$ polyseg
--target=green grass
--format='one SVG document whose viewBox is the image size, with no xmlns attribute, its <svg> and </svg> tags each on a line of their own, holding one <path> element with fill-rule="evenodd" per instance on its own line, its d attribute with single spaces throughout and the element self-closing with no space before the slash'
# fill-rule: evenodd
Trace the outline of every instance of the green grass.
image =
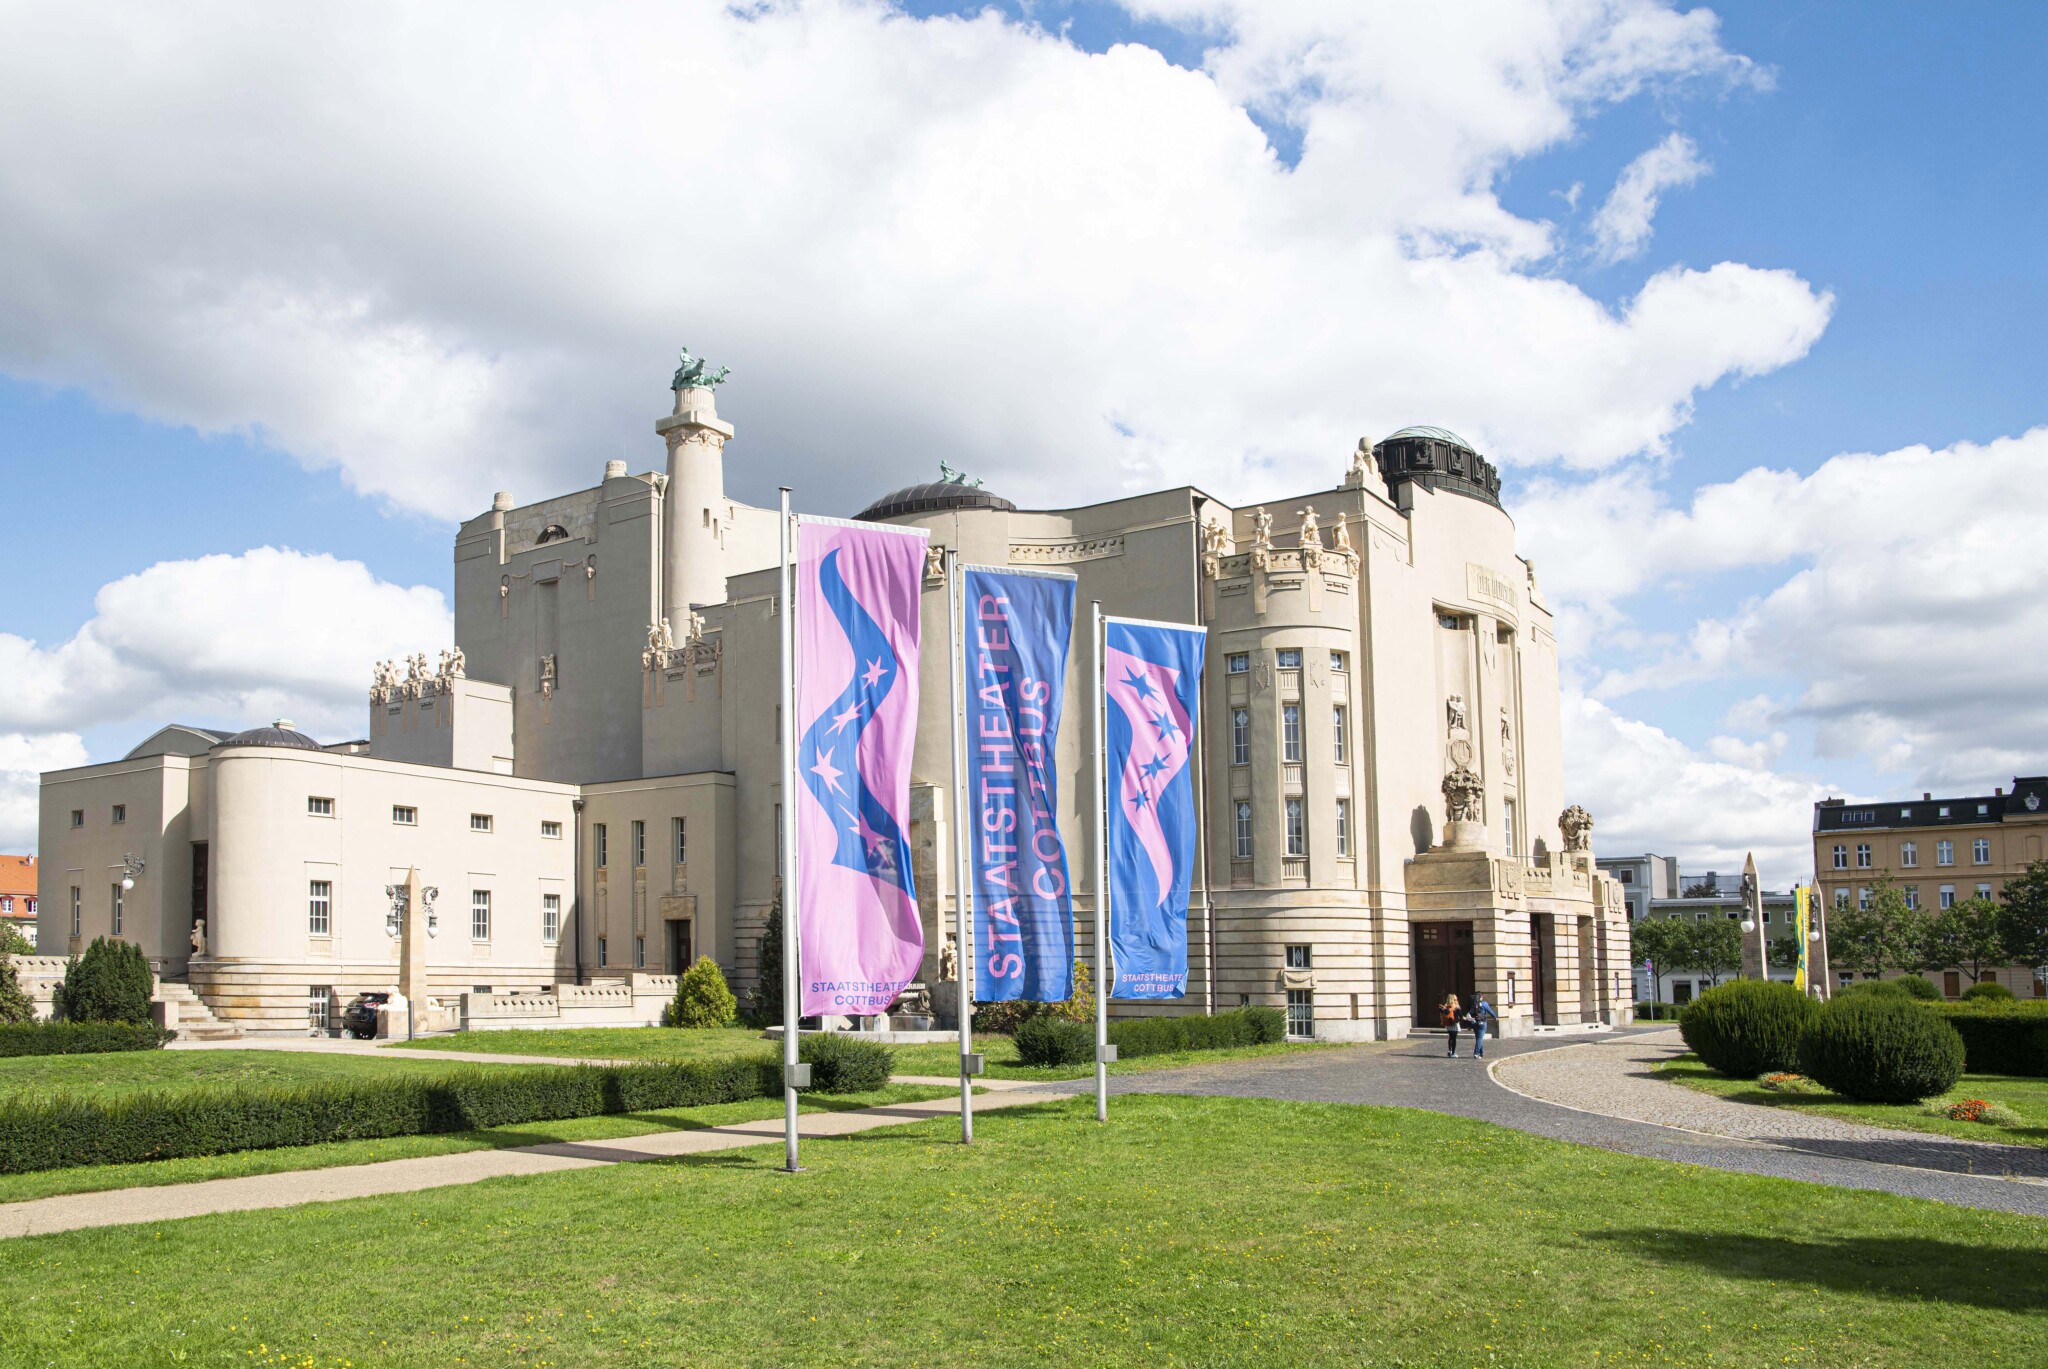
<svg viewBox="0 0 2048 1369">
<path fill-rule="evenodd" d="M 2048 1146 L 2048 1079 L 2013 1076 L 1965 1074 L 1945 1100 L 1980 1099 L 2004 1104 L 2020 1115 L 2021 1125 L 2006 1127 L 1952 1120 L 1921 1114 L 1918 1104 L 1893 1105 L 1860 1103 L 1832 1093 L 1786 1094 L 1761 1089 L 1754 1081 L 1728 1078 L 1714 1072 L 1689 1053 L 1659 1065 L 1659 1074 L 1673 1082 L 1735 1101 L 1784 1108 L 1883 1127 L 1932 1133 L 1979 1141 Z"/>
<path fill-rule="evenodd" d="M 0 1204 L 58 1195 L 197 1182 L 214 1179 L 327 1168 L 488 1149 L 633 1136 L 661 1131 L 697 1129 L 782 1116 L 783 1101 L 778 1096 L 696 1107 L 539 1122 L 472 1132 L 340 1142 L 141 1163 L 0 1175 Z M 841 1111 L 952 1096 L 957 1090 L 932 1086 L 893 1085 L 880 1091 L 849 1095 L 802 1095 L 801 1111 Z"/>
<path fill-rule="evenodd" d="M 333 1204 L 0 1242 L 0 1343 L 10 1364 L 453 1365 L 1300 1365 L 1435 1366 L 2032 1364 L 2048 1360 L 2048 1222 L 1689 1167 L 1545 1140 L 1467 1120 L 1404 1110 L 1151 1095 L 1116 1099 L 1109 1127 L 1095 1126 L 1086 1100 L 986 1114 L 971 1150 L 950 1142 L 943 1120 L 806 1146 L 807 1175 L 777 1175 L 778 1146 Z"/>
<path fill-rule="evenodd" d="M 464 1067 L 448 1061 L 274 1050 L 159 1051 L 0 1058 L 0 1099 L 61 1093 L 103 1100 L 147 1090 L 174 1091 L 205 1086 L 290 1087 L 362 1077 L 391 1078 L 394 1074 L 441 1075 Z M 505 1065 L 506 1069 L 548 1068 L 544 1066 Z"/>
<path fill-rule="evenodd" d="M 460 1033 L 390 1048 L 457 1050 L 482 1054 L 516 1054 L 605 1059 L 708 1059 L 780 1049 L 750 1029 L 688 1030 L 649 1027 Z M 1020 1064 L 1012 1037 L 996 1034 L 976 1035 L 976 1047 L 985 1055 L 987 1077 L 1026 1080 L 1059 1080 L 1092 1076 L 1093 1064 L 1040 1068 Z M 1111 1065 L 1111 1074 L 1137 1073 L 1173 1067 L 1293 1054 L 1320 1047 L 1300 1042 L 1211 1051 L 1186 1052 L 1144 1057 Z M 894 1047 L 896 1074 L 956 1077 L 958 1069 L 957 1040 Z"/>
</svg>

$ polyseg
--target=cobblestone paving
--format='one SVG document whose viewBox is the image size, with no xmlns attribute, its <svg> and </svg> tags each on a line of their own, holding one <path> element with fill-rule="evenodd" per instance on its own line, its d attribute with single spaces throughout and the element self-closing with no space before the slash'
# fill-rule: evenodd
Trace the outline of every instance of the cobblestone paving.
<svg viewBox="0 0 2048 1369">
<path fill-rule="evenodd" d="M 1727 1170 L 1919 1197 L 1958 1205 L 2048 1216 L 2048 1184 L 2029 1177 L 1993 1177 L 2017 1161 L 1993 1164 L 1984 1153 L 2016 1149 L 1931 1138 L 1837 1122 L 1856 1136 L 1813 1135 L 1808 1139 L 1708 1133 L 1685 1122 L 1604 1115 L 1613 1102 L 1594 1085 L 1571 1107 L 1515 1092 L 1490 1078 L 1484 1060 L 1446 1059 L 1440 1035 L 1312 1053 L 1299 1057 L 1224 1063 L 1112 1078 L 1112 1093 L 1175 1093 L 1411 1107 L 1493 1122 L 1537 1135 L 1649 1157 Z M 1675 1032 L 1620 1032 L 1585 1044 L 1551 1037 L 1489 1042 L 1489 1057 L 1511 1062 L 1501 1071 L 1512 1080 L 1546 1054 L 1564 1058 L 1542 1062 L 1545 1077 L 1592 1075 L 1636 1090 L 1656 1087 L 1680 1096 L 1667 1107 L 1685 1108 L 1689 1090 L 1644 1077 L 1640 1057 L 1670 1054 Z"/>
</svg>

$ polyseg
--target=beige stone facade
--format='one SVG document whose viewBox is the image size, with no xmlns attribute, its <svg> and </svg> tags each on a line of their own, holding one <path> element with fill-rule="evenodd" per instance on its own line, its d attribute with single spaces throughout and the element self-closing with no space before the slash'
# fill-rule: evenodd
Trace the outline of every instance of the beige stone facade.
<svg viewBox="0 0 2048 1369">
<path fill-rule="evenodd" d="M 778 875 L 776 515 L 724 495 L 725 424 L 708 389 L 686 388 L 656 425 L 667 469 L 635 475 L 613 461 L 598 487 L 524 506 L 503 494 L 455 537 L 456 650 L 431 667 L 423 656 L 376 669 L 366 742 L 312 750 L 169 727 L 122 762 L 47 775 L 43 788 L 43 946 L 70 945 L 69 889 L 82 890 L 81 939 L 111 928 L 106 889 L 125 852 L 146 859 L 122 927 L 172 974 L 184 973 L 223 1014 L 284 1030 L 314 984 L 383 985 L 395 963 L 382 888 L 414 863 L 441 894 L 433 976 L 501 1015 L 546 1015 L 542 1003 L 502 1003 L 507 991 L 667 974 L 707 953 L 747 990 Z M 1257 1002 L 1287 1009 L 1295 1032 L 1331 1039 L 1385 1039 L 1434 1022 L 1442 992 L 1487 991 L 1509 1030 L 1627 1020 L 1628 924 L 1618 886 L 1595 869 L 1582 825 L 1566 823 L 1553 621 L 1485 461 L 1450 433 L 1413 428 L 1333 464 L 1331 484 L 1262 506 L 1234 507 L 1189 486 L 1063 510 L 1027 511 L 957 480 L 897 492 L 860 516 L 919 525 L 968 564 L 1067 569 L 1108 614 L 1205 625 L 1209 631 L 1198 780 L 1205 830 L 1190 911 L 1190 991 L 1183 1005 L 1117 1005 L 1117 1011 L 1204 1010 Z M 924 586 L 922 710 L 914 755 L 912 846 L 933 982 L 952 911 L 945 584 L 935 567 Z M 1077 630 L 1058 758 L 1060 817 L 1075 878 L 1080 955 L 1092 963 L 1094 824 L 1087 820 L 1086 643 Z M 325 940 L 307 934 L 306 890 L 328 869 L 335 929 Z M 471 893 L 488 890 L 496 922 L 486 940 L 468 935 Z M 210 944 L 193 957 L 185 939 L 203 908 Z M 131 807 L 120 833 L 104 817 L 119 793 Z M 559 936 L 541 935 L 548 898 L 558 899 Z"/>
</svg>

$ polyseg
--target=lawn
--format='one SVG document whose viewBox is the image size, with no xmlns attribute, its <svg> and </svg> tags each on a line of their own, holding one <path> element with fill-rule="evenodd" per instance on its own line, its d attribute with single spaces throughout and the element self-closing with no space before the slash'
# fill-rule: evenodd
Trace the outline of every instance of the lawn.
<svg viewBox="0 0 2048 1369">
<path fill-rule="evenodd" d="M 2006 1104 L 2021 1116 L 2021 1124 L 2010 1128 L 1923 1115 L 1916 1104 L 1893 1105 L 1860 1103 L 1834 1094 L 1786 1094 L 1763 1090 L 1753 1081 L 1727 1078 L 1714 1072 L 1689 1053 L 1661 1064 L 1659 1074 L 1673 1082 L 1740 1102 L 1785 1108 L 1879 1126 L 1939 1134 L 1972 1140 L 2048 1147 L 2048 1079 L 2015 1076 L 1965 1074 L 1945 1100 L 1978 1099 Z"/>
<path fill-rule="evenodd" d="M 0 1242 L 0 1344 L 21 1364 L 560 1365 L 992 1365 L 1349 1364 L 1408 1369 L 1460 1366 L 2040 1363 L 2048 1359 L 2048 1221 L 1643 1160 L 1418 1111 L 1218 1098 L 1127 1096 L 1098 1127 L 1086 1099 L 986 1114 L 971 1149 L 952 1143 L 944 1120 L 808 1144 L 804 1176 L 778 1175 L 776 1146 L 333 1204 Z"/>
<path fill-rule="evenodd" d="M 688 1030 L 647 1027 L 461 1033 L 390 1047 L 394 1051 L 409 1049 L 438 1049 L 491 1054 L 516 1054 L 603 1059 L 704 1059 L 781 1049 L 749 1029 Z M 1093 1076 L 1093 1063 L 1040 1069 L 1019 1063 L 1013 1038 L 986 1033 L 975 1037 L 976 1048 L 984 1054 L 987 1077 L 1028 1080 L 1058 1080 Z M 1309 1043 L 1287 1043 L 1231 1049 L 1150 1056 L 1112 1064 L 1111 1074 L 1137 1073 L 1180 1066 L 1269 1057 L 1322 1048 Z M 893 1045 L 897 1075 L 958 1076 L 957 1040 L 915 1045 Z"/>
<path fill-rule="evenodd" d="M 390 1078 L 395 1074 L 441 1075 L 467 1067 L 448 1061 L 274 1050 L 160 1050 L 95 1054 L 0 1058 L 0 1098 L 61 1093 L 102 1099 L 149 1090 L 175 1091 L 204 1086 L 293 1087 L 363 1077 Z M 504 1069 L 549 1068 L 545 1066 L 503 1065 Z"/>
</svg>

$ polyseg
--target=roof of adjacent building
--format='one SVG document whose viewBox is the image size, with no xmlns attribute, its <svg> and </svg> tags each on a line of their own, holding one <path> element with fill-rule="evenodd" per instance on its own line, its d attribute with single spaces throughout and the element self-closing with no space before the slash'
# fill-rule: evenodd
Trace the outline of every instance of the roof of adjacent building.
<svg viewBox="0 0 2048 1369">
<path fill-rule="evenodd" d="M 1814 831 L 1818 834 L 1985 824 L 2038 816 L 2048 820 L 2048 776 L 2015 777 L 2011 790 L 1957 797 L 1924 796 L 1919 800 L 1853 803 L 1831 797 L 1814 804 Z"/>
<path fill-rule="evenodd" d="M 37 884 L 37 857 L 30 855 L 0 855 L 0 895 L 35 897 Z"/>
</svg>

